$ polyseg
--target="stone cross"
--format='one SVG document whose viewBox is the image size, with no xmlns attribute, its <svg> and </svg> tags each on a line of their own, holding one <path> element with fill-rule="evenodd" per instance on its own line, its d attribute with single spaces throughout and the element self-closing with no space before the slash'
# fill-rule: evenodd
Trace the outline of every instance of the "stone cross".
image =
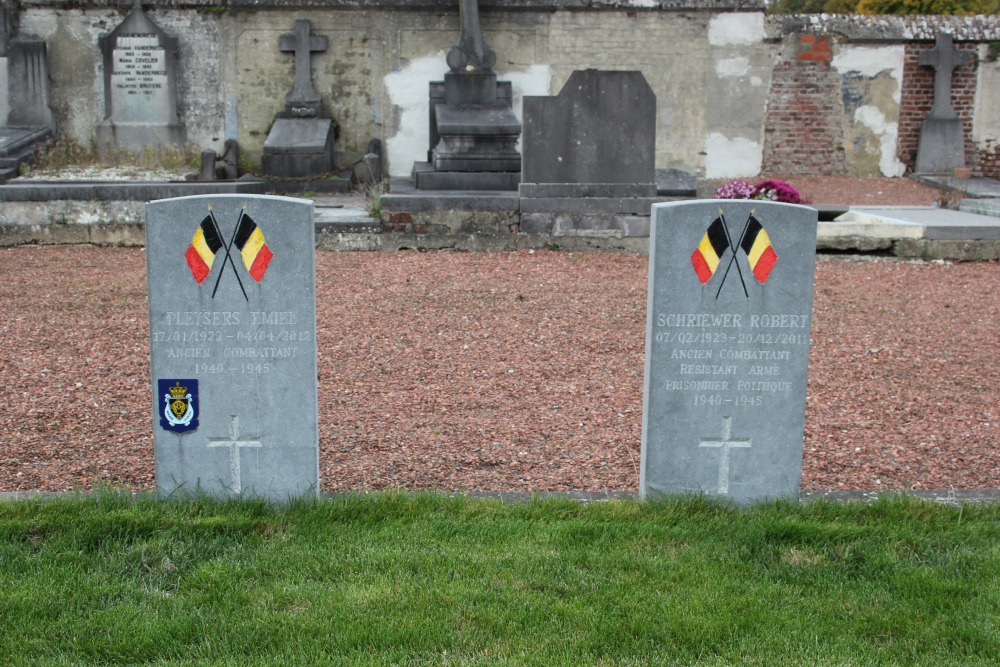
<svg viewBox="0 0 1000 667">
<path fill-rule="evenodd" d="M 242 493 L 242 487 L 240 457 L 240 450 L 244 447 L 261 447 L 261 440 L 239 440 L 239 420 L 237 415 L 231 415 L 231 419 L 228 438 L 209 438 L 208 448 L 229 447 L 230 463 L 230 491 L 238 495 Z"/>
<path fill-rule="evenodd" d="M 457 72 L 471 69 L 476 71 L 491 70 L 496 61 L 496 54 L 487 45 L 481 31 L 479 20 L 478 0 L 460 0 L 460 12 L 461 30 L 459 40 L 452 48 L 448 54 L 446 60 L 452 71 Z"/>
<path fill-rule="evenodd" d="M 919 62 L 921 66 L 935 67 L 934 104 L 927 118 L 956 118 L 957 115 L 952 105 L 952 89 L 953 69 L 968 64 L 971 60 L 971 54 L 954 48 L 952 34 L 943 32 L 937 32 L 934 49 L 919 52 Z"/>
<path fill-rule="evenodd" d="M 718 494 L 722 495 L 729 494 L 729 453 L 731 448 L 751 448 L 751 439 L 732 439 L 731 428 L 732 417 L 723 417 L 721 439 L 701 438 L 698 447 L 705 448 L 721 448 L 721 452 L 719 464 L 718 487 Z"/>
<path fill-rule="evenodd" d="M 292 52 L 295 56 L 295 77 L 293 89 L 286 97 L 286 107 L 292 116 L 307 117 L 318 116 L 321 97 L 313 86 L 311 68 L 311 53 L 327 51 L 328 41 L 326 37 L 311 35 L 311 21 L 300 19 L 295 21 L 295 33 L 280 36 L 279 49 L 284 52 Z"/>
</svg>

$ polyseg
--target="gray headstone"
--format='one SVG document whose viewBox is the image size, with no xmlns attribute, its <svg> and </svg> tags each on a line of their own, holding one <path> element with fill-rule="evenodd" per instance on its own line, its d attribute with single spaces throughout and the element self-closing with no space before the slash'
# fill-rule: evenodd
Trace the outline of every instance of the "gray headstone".
<svg viewBox="0 0 1000 667">
<path fill-rule="evenodd" d="M 532 184 L 607 184 L 642 185 L 645 196 L 655 196 L 655 149 L 656 97 L 642 74 L 636 71 L 614 71 L 586 70 L 573 72 L 557 96 L 528 96 L 524 98 L 523 135 L 522 196 L 532 196 Z"/>
<path fill-rule="evenodd" d="M 818 212 L 808 207 L 757 201 L 712 200 L 654 205 L 651 235 L 640 488 L 640 495 L 703 493 L 745 503 L 766 499 L 799 497 Z"/>
<path fill-rule="evenodd" d="M 954 48 L 951 33 L 938 32 L 936 37 L 935 48 L 919 52 L 919 61 L 922 66 L 933 67 L 935 71 L 934 100 L 932 108 L 922 125 L 914 171 L 921 174 L 946 173 L 965 166 L 965 150 L 963 125 L 952 104 L 952 81 L 955 68 L 971 63 L 971 54 Z"/>
<path fill-rule="evenodd" d="M 103 55 L 105 94 L 105 119 L 98 128 L 98 143 L 104 149 L 116 146 L 137 151 L 147 146 L 182 145 L 186 142 L 186 132 L 178 117 L 176 83 L 177 79 L 178 39 L 168 35 L 149 18 L 136 0 L 133 8 L 120 25 L 108 35 L 100 37 L 99 44 Z"/>
<path fill-rule="evenodd" d="M 50 105 L 50 90 L 46 44 L 44 40 L 34 35 L 17 35 L 10 42 L 7 55 L 8 65 L 7 77 L 9 98 L 7 124 L 11 126 L 26 127 L 55 127 L 54 117 Z"/>
<path fill-rule="evenodd" d="M 281 502 L 293 497 L 319 494 L 314 229 L 312 202 L 269 196 L 214 195 L 154 201 L 146 206 L 146 236 L 156 482 L 159 496 L 202 492 L 214 496 L 256 496 Z"/>
</svg>

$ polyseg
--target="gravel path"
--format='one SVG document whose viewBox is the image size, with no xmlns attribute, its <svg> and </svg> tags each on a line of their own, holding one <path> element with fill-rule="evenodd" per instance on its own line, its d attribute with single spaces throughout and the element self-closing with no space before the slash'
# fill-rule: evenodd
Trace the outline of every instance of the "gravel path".
<svg viewBox="0 0 1000 667">
<path fill-rule="evenodd" d="M 638 480 L 647 259 L 623 254 L 524 251 L 500 253 L 319 253 L 318 262 L 321 475 L 324 491 L 389 488 L 502 491 L 635 490 Z M 919 263 L 820 257 L 817 269 L 802 489 L 1000 489 L 1000 263 Z M 144 254 L 141 249 L 77 247 L 0 248 L 0 491 L 87 489 L 98 483 L 152 490 L 153 462 Z"/>
</svg>

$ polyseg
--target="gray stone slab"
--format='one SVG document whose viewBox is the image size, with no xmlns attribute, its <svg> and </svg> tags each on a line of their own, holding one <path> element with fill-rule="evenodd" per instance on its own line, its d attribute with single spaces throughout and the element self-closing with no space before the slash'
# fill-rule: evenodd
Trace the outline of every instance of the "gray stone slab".
<svg viewBox="0 0 1000 667">
<path fill-rule="evenodd" d="M 520 171 L 508 172 L 445 171 L 423 170 L 417 169 L 415 173 L 415 184 L 418 190 L 439 191 L 512 191 L 511 195 L 516 197 L 516 192 L 520 179 Z"/>
<path fill-rule="evenodd" d="M 745 503 L 776 498 L 799 498 L 817 223 L 816 210 L 807 207 L 763 202 L 709 200 L 655 205 L 652 219 L 640 483 L 640 495 L 703 493 Z M 763 229 L 747 253 L 745 230 L 755 226 L 755 219 Z M 777 254 L 769 274 L 767 247 Z"/>
<path fill-rule="evenodd" d="M 334 167 L 334 131 L 329 118 L 278 118 L 274 123 L 263 146 L 262 159 L 262 167 L 265 173 L 284 178 L 302 178 L 331 172 Z"/>
<path fill-rule="evenodd" d="M 526 96 L 523 103 L 523 183 L 655 183 L 656 97 L 640 71 L 574 71 L 556 96 Z"/>
<path fill-rule="evenodd" d="M 523 198 L 521 202 L 521 210 L 525 213 L 595 213 L 602 212 L 614 214 L 648 215 L 652 205 L 658 201 L 655 197 L 623 197 L 619 198 Z"/>
<path fill-rule="evenodd" d="M 960 210 L 964 212 L 995 217 L 1000 217 L 1000 199 L 988 198 L 990 199 L 973 199 L 967 198 L 962 200 L 960 206 Z"/>
<path fill-rule="evenodd" d="M 439 133 L 463 135 L 469 134 L 482 135 L 518 135 L 520 131 L 520 124 L 507 105 L 501 104 L 493 105 L 437 105 L 436 112 Z"/>
<path fill-rule="evenodd" d="M 892 228 L 880 232 L 884 237 L 894 233 L 896 238 L 920 238 L 928 240 L 959 240 L 968 241 L 1000 239 L 1000 219 L 985 215 L 932 207 L 855 207 L 838 220 L 866 224 L 871 232 L 878 230 L 880 225 Z"/>
<path fill-rule="evenodd" d="M 48 138 L 53 133 L 49 127 L 34 127 L 0 127 L 0 158 L 16 157 L 34 145 Z"/>
<path fill-rule="evenodd" d="M 161 199 L 201 195 L 238 193 L 243 194 L 263 194 L 271 191 L 272 185 L 262 180 L 244 177 L 236 181 L 195 182 L 77 182 L 28 180 L 11 182 L 0 187 L 0 202 L 31 201 L 140 201 L 144 202 Z"/>
<path fill-rule="evenodd" d="M 968 197 L 981 198 L 1000 198 L 1000 181 L 986 178 L 970 178 L 964 179 L 956 178 L 952 175 L 931 175 L 915 174 L 914 179 L 932 187 L 942 188 L 946 190 L 954 190 L 965 193 Z"/>
<path fill-rule="evenodd" d="M 694 174 L 678 169 L 657 169 L 655 173 L 656 183 L 656 194 L 663 196 L 695 198 L 697 191 L 697 182 Z"/>
<path fill-rule="evenodd" d="M 259 496 L 281 503 L 295 497 L 319 494 L 314 239 L 313 205 L 308 201 L 277 197 L 236 195 L 181 198 L 154 202 L 146 206 L 146 227 L 156 483 L 159 496 L 202 492 L 214 496 Z"/>
<path fill-rule="evenodd" d="M 650 183 L 643 184 L 595 183 L 520 183 L 519 193 L 522 198 L 612 198 L 637 197 L 657 197 L 657 185 Z"/>
<path fill-rule="evenodd" d="M 515 192 L 501 191 L 464 191 L 460 192 L 442 191 L 431 194 L 408 192 L 396 193 L 395 188 L 393 193 L 382 195 L 381 204 L 384 211 L 428 212 L 437 211 L 496 211 L 515 212 L 519 210 L 520 201 Z"/>
</svg>

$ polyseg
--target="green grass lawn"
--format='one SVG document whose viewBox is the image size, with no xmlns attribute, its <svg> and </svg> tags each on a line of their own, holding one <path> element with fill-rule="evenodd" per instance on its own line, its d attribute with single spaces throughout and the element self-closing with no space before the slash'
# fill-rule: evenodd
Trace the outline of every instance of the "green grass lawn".
<svg viewBox="0 0 1000 667">
<path fill-rule="evenodd" d="M 995 665 L 1000 657 L 1000 505 L 948 507 L 902 498 L 868 504 L 820 502 L 737 509 L 700 499 L 653 502 L 617 501 L 595 504 L 549 499 L 520 504 L 433 495 L 384 494 L 338 498 L 277 508 L 254 502 L 164 502 L 107 494 L 97 497 L 0 503 L 0 662 L 4 665 L 676 665 Z"/>
</svg>

